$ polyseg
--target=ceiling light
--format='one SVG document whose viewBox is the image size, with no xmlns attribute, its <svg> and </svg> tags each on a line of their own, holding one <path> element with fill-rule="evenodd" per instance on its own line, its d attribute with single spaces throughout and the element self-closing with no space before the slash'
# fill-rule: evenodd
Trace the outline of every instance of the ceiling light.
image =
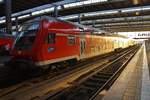
<svg viewBox="0 0 150 100">
<path fill-rule="evenodd" d="M 70 16 L 59 17 L 60 19 L 65 20 L 78 18 L 78 15 L 68 15 Z"/>
<path fill-rule="evenodd" d="M 109 0 L 87 0 L 83 1 L 77 2 L 66 4 L 64 6 L 65 8 L 76 7 L 78 6 L 91 4 L 96 3 L 103 2 L 107 2 Z"/>
<path fill-rule="evenodd" d="M 50 7 L 52 8 L 49 8 L 37 11 L 33 12 L 32 11 L 32 15 L 37 15 L 50 12 L 54 11 L 54 7 Z"/>
<path fill-rule="evenodd" d="M 133 4 L 135 5 L 139 4 L 139 0 L 133 0 Z"/>
<path fill-rule="evenodd" d="M 5 20 L 0 20 L 0 24 L 3 23 L 5 23 Z"/>
<path fill-rule="evenodd" d="M 18 17 L 18 19 L 22 19 L 25 18 L 30 17 L 30 14 L 26 14 L 28 15 L 23 15 Z"/>
<path fill-rule="evenodd" d="M 138 12 L 135 13 L 137 17 L 139 15 L 141 14 Z"/>
<path fill-rule="evenodd" d="M 0 3 L 4 1 L 2 0 L 0 0 Z"/>
</svg>

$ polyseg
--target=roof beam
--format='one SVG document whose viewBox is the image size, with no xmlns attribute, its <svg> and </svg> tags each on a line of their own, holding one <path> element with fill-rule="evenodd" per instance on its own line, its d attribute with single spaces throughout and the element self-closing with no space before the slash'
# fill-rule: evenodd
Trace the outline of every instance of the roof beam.
<svg viewBox="0 0 150 100">
<path fill-rule="evenodd" d="M 5 6 L 6 20 L 6 32 L 9 34 L 11 34 L 12 28 L 11 15 L 11 2 L 13 1 L 9 0 L 5 0 Z"/>
<path fill-rule="evenodd" d="M 19 12 L 15 13 L 12 14 L 12 17 L 15 17 L 27 14 L 37 11 L 38 11 L 49 8 L 56 6 L 58 6 L 70 3 L 82 1 L 86 1 L 84 0 L 64 0 L 62 1 L 57 2 L 49 4 L 48 4 L 41 6 L 33 8 Z M 5 17 L 6 16 L 1 16 L 0 19 L 4 19 Z"/>
</svg>

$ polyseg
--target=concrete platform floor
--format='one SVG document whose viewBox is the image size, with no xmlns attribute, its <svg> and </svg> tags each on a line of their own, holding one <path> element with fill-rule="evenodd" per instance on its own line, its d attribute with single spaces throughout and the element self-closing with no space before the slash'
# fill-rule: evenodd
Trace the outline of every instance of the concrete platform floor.
<svg viewBox="0 0 150 100">
<path fill-rule="evenodd" d="M 150 84 L 149 71 L 147 57 L 145 44 L 143 44 L 143 46 L 141 48 L 132 59 L 124 70 L 119 77 L 115 82 L 113 85 L 108 91 L 104 93 L 104 98 L 103 96 L 102 100 L 150 100 Z M 100 93 L 99 96 L 97 96 L 96 100 L 101 100 L 103 93 Z"/>
</svg>

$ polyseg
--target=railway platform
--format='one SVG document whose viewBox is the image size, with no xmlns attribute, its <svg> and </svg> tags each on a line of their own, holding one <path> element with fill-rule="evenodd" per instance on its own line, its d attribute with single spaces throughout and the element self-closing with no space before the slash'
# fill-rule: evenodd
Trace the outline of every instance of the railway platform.
<svg viewBox="0 0 150 100">
<path fill-rule="evenodd" d="M 102 97 L 104 98 L 102 100 L 150 100 L 150 77 L 148 63 L 149 61 L 150 63 L 150 58 L 148 62 L 148 58 L 147 60 L 148 57 L 149 59 L 150 53 L 148 49 L 146 51 L 146 45 L 144 44 L 129 63 L 121 74 L 110 89 L 105 91 L 103 91 L 97 96 L 95 100 L 101 100 Z"/>
</svg>

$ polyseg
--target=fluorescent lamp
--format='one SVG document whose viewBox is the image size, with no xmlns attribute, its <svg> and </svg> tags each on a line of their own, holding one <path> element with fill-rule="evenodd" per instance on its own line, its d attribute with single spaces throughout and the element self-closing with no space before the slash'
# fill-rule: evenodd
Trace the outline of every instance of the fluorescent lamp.
<svg viewBox="0 0 150 100">
<path fill-rule="evenodd" d="M 141 11 L 143 9 L 141 8 L 128 8 L 130 9 L 125 9 L 121 11 L 123 12 L 130 12 Z"/>
<path fill-rule="evenodd" d="M 60 19 L 65 20 L 78 18 L 78 15 L 71 15 L 69 16 L 59 17 Z"/>
<path fill-rule="evenodd" d="M 50 7 L 52 8 L 49 8 L 37 11 L 33 12 L 32 15 L 37 15 L 50 12 L 54 11 L 54 7 Z"/>
<path fill-rule="evenodd" d="M 76 7 L 78 6 L 91 4 L 96 3 L 103 2 L 107 2 L 109 0 L 85 0 L 87 1 L 82 1 L 73 3 L 65 4 L 64 6 L 65 8 Z"/>
<path fill-rule="evenodd" d="M 84 15 L 84 17 L 96 16 L 101 15 L 106 15 L 118 13 L 118 11 L 116 10 L 110 10 L 106 11 L 102 11 L 96 12 L 87 13 L 83 13 L 80 15 Z M 59 18 L 61 19 L 65 19 L 65 20 L 78 18 L 78 15 L 76 13 L 75 15 L 71 15 L 62 17 Z"/>
<path fill-rule="evenodd" d="M 10 19 L 13 21 L 17 19 L 15 18 Z"/>
<path fill-rule="evenodd" d="M 129 8 L 121 10 L 121 12 L 129 12 L 142 11 L 150 10 L 150 6 L 144 6 L 146 7 L 142 6 L 144 7 L 139 7 Z"/>
<path fill-rule="evenodd" d="M 30 16 L 30 14 L 26 14 L 28 15 L 23 15 L 18 17 L 18 19 L 21 19 L 26 18 Z"/>
<path fill-rule="evenodd" d="M 5 20 L 0 20 L 0 24 L 5 23 Z"/>
</svg>

